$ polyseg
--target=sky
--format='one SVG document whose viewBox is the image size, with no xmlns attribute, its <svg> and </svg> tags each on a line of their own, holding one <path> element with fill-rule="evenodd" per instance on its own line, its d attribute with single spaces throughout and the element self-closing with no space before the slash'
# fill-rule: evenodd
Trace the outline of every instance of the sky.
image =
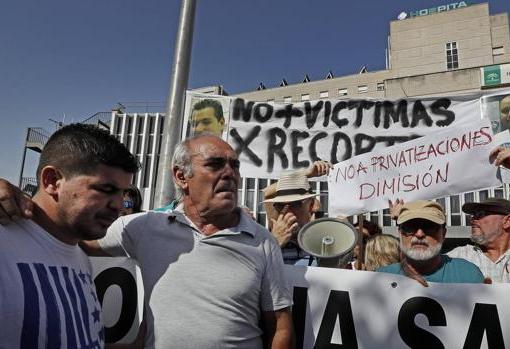
<svg viewBox="0 0 510 349">
<path fill-rule="evenodd" d="M 27 127 L 41 127 L 50 132 L 56 130 L 54 121 L 79 122 L 98 112 L 109 111 L 119 103 L 128 104 L 145 102 L 160 106 L 163 112 L 166 104 L 181 2 L 177 0 L 1 0 L 0 22 L 0 177 L 18 183 Z M 261 81 L 269 88 L 276 87 L 284 77 L 290 84 L 300 82 L 307 73 L 311 80 L 323 79 L 330 70 L 337 76 L 356 74 L 364 65 L 371 71 L 385 69 L 385 51 L 390 22 L 401 13 L 447 4 L 454 1 L 419 0 L 357 1 L 327 0 L 197 0 L 191 64 L 188 89 L 221 84 L 229 94 L 254 90 Z M 510 12 L 510 2 L 506 0 L 489 1 L 490 13 Z M 25 176 L 33 176 L 38 155 L 28 150 Z"/>
</svg>

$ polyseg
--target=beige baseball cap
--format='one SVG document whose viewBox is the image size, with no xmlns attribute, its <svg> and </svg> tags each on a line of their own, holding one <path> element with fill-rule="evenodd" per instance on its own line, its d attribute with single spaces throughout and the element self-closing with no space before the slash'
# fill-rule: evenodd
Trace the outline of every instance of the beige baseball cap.
<svg viewBox="0 0 510 349">
<path fill-rule="evenodd" d="M 415 219 L 425 219 L 441 225 L 445 223 L 446 219 L 444 211 L 442 206 L 435 201 L 421 200 L 417 200 L 404 204 L 400 212 L 397 220 L 397 224 L 401 224 L 410 220 Z"/>
</svg>

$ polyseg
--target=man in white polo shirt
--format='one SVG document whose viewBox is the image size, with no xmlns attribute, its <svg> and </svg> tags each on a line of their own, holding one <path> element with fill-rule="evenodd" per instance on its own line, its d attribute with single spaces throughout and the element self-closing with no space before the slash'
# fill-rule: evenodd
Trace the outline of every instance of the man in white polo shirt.
<svg viewBox="0 0 510 349">
<path fill-rule="evenodd" d="M 144 284 L 146 301 L 148 305 L 146 347 L 190 349 L 199 348 L 262 348 L 264 340 L 269 348 L 291 348 L 293 339 L 291 312 L 292 299 L 283 275 L 283 264 L 280 249 L 270 233 L 237 207 L 237 196 L 240 179 L 239 170 L 240 163 L 235 152 L 226 142 L 215 136 L 205 135 L 192 138 L 180 143 L 176 149 L 172 160 L 174 181 L 182 202 L 175 210 L 168 212 L 148 212 L 121 217 L 109 228 L 105 238 L 83 247 L 91 254 L 105 254 L 113 256 L 128 256 L 137 260 L 140 266 Z"/>
<path fill-rule="evenodd" d="M 462 258 L 467 260 L 478 266 L 486 278 L 490 278 L 492 282 L 510 282 L 509 264 L 510 260 L 510 201 L 502 198 L 489 198 L 479 203 L 467 203 L 463 205 L 462 210 L 466 213 L 470 215 L 471 225 L 471 240 L 476 244 L 457 247 L 447 254 L 452 257 Z"/>
</svg>

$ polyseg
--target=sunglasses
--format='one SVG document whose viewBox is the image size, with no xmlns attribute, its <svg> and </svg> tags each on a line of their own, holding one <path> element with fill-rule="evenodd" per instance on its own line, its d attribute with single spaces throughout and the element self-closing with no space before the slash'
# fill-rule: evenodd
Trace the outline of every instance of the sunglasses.
<svg viewBox="0 0 510 349">
<path fill-rule="evenodd" d="M 123 207 L 127 209 L 135 207 L 134 206 L 134 202 L 129 200 L 123 200 Z"/>
<path fill-rule="evenodd" d="M 287 205 L 289 208 L 290 209 L 296 209 L 300 208 L 303 204 L 305 202 L 301 201 L 293 201 L 295 202 L 281 203 L 274 203 L 273 206 L 276 211 L 282 211 Z"/>
<path fill-rule="evenodd" d="M 312 212 L 314 216 L 315 219 L 323 218 L 325 216 L 325 212 L 323 211 L 314 211 L 316 212 Z"/>
<path fill-rule="evenodd" d="M 488 211 L 482 210 L 478 210 L 480 211 L 476 211 L 469 215 L 467 216 L 471 219 L 469 220 L 479 220 L 489 215 L 500 215 L 504 216 L 504 214 Z"/>
<path fill-rule="evenodd" d="M 427 235 L 431 235 L 436 233 L 442 226 L 438 224 L 427 220 L 419 220 L 417 221 L 411 221 L 403 223 L 399 226 L 400 232 L 404 235 L 408 236 L 413 235 L 420 229 Z"/>
</svg>

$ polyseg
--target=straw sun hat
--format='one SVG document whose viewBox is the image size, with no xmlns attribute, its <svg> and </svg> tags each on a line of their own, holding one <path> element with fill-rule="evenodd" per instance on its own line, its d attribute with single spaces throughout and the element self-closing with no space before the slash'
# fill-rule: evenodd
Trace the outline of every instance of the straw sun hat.
<svg viewBox="0 0 510 349">
<path fill-rule="evenodd" d="M 295 171 L 283 174 L 278 181 L 276 187 L 276 193 L 274 197 L 265 200 L 262 202 L 273 203 L 281 203 L 290 202 L 302 200 L 320 195 L 313 192 L 311 190 L 308 179 L 305 174 L 300 171 Z"/>
</svg>

